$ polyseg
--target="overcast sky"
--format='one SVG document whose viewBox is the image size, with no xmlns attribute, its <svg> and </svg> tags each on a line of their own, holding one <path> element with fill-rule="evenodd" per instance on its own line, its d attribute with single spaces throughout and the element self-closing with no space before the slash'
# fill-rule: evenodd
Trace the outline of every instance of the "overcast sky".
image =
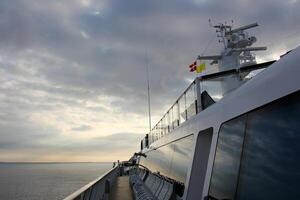
<svg viewBox="0 0 300 200">
<path fill-rule="evenodd" d="M 203 51 L 208 41 L 212 41 L 206 53 L 217 53 L 220 49 L 214 30 L 209 27 L 208 21 L 210 17 L 214 23 L 234 20 L 235 26 L 258 22 L 261 26 L 252 30 L 258 38 L 257 46 L 267 45 L 269 49 L 265 54 L 258 54 L 258 61 L 271 60 L 288 50 L 297 46 L 300 40 L 300 2 L 296 0 L 174 0 L 69 0 L 0 0 L 0 161 L 110 161 L 127 159 L 133 152 L 138 150 L 140 141 L 148 129 L 145 61 L 147 52 L 149 63 L 152 102 L 153 124 L 161 117 L 196 75 L 188 72 L 187 66 Z"/>
</svg>

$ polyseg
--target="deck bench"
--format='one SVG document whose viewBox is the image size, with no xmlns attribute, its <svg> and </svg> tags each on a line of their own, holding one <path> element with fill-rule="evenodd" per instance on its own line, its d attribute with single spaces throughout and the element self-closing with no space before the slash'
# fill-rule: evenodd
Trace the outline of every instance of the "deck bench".
<svg viewBox="0 0 300 200">
<path fill-rule="evenodd" d="M 169 179 L 159 174 L 155 173 L 153 173 L 144 169 L 143 169 L 138 168 L 133 171 L 129 173 L 129 178 L 131 187 L 132 187 L 135 199 L 140 200 L 144 199 L 147 200 L 166 200 L 175 199 L 174 188 L 174 183 Z"/>
</svg>

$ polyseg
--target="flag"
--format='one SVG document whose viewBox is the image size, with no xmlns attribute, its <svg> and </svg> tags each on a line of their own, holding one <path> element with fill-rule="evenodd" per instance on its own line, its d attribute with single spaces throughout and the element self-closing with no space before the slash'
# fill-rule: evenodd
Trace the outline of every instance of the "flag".
<svg viewBox="0 0 300 200">
<path fill-rule="evenodd" d="M 191 72 L 195 71 L 197 67 L 197 63 L 195 60 L 195 62 L 190 65 L 189 64 L 190 72 Z"/>
<path fill-rule="evenodd" d="M 205 63 L 204 63 L 200 64 L 200 65 L 196 67 L 196 72 L 199 73 L 200 73 L 206 69 Z"/>
<path fill-rule="evenodd" d="M 190 72 L 194 72 L 196 70 L 196 66 L 195 66 L 191 68 L 190 67 Z"/>
</svg>

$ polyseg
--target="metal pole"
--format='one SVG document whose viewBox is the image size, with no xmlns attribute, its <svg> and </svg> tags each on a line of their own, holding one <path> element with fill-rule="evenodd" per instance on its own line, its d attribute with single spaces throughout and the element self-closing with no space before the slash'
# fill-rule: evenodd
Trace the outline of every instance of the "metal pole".
<svg viewBox="0 0 300 200">
<path fill-rule="evenodd" d="M 197 113 L 201 112 L 202 110 L 202 105 L 201 92 L 201 88 L 200 81 L 201 81 L 199 77 L 197 77 L 196 80 L 195 84 L 196 90 L 197 106 L 196 104 L 197 108 Z"/>
<path fill-rule="evenodd" d="M 147 80 L 147 84 L 148 100 L 148 105 L 149 121 L 149 131 L 151 131 L 151 112 L 150 97 L 150 90 L 149 75 L 149 71 L 148 67 L 149 67 L 148 57 L 147 48 L 146 50 L 146 70 Z"/>
</svg>

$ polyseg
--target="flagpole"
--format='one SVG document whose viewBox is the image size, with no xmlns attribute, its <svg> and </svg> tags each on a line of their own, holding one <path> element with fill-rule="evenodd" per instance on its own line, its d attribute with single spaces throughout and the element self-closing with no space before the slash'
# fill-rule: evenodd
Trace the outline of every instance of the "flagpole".
<svg viewBox="0 0 300 200">
<path fill-rule="evenodd" d="M 147 48 L 145 52 L 146 56 L 146 68 L 147 84 L 148 100 L 148 106 L 149 122 L 149 131 L 151 131 L 151 111 L 150 96 L 150 89 L 149 74 L 149 64 L 148 57 Z"/>
</svg>

